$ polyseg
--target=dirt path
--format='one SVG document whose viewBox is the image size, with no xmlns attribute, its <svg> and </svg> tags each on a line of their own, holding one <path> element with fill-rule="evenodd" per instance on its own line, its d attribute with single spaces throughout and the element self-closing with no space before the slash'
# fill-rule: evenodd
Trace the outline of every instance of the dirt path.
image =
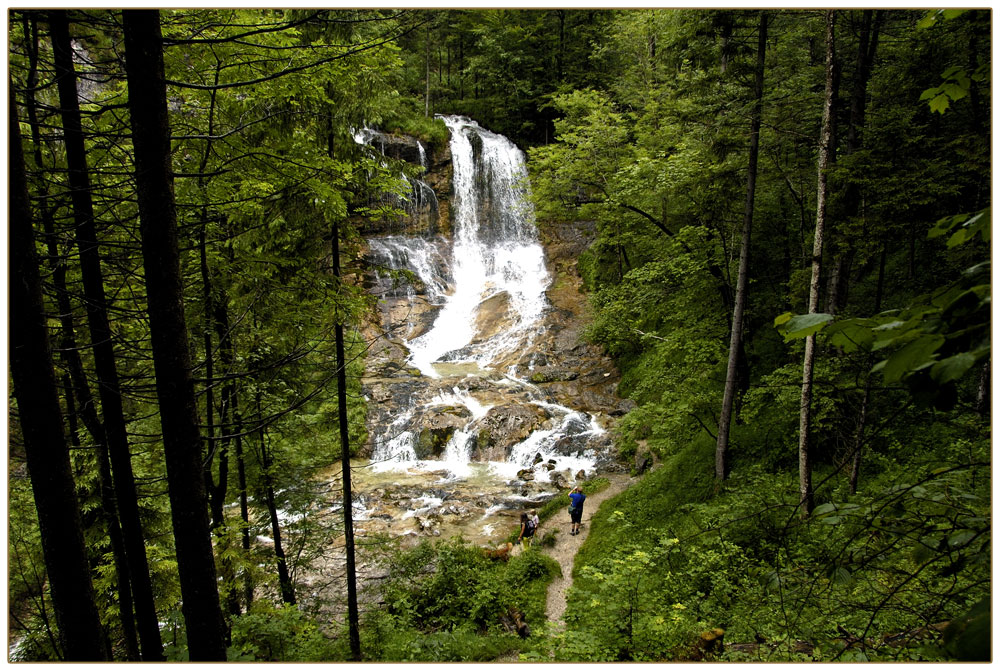
<svg viewBox="0 0 1000 671">
<path fill-rule="evenodd" d="M 585 502 L 580 533 L 575 536 L 570 535 L 570 522 L 568 514 L 564 511 L 542 523 L 539 530 L 542 535 L 551 528 L 558 529 L 555 546 L 543 551 L 558 562 L 562 570 L 562 576 L 557 578 L 550 584 L 547 595 L 546 612 L 547 619 L 557 627 L 563 626 L 561 619 L 566 607 L 566 593 L 572 582 L 572 571 L 575 556 L 589 532 L 591 519 L 605 500 L 614 496 L 628 487 L 634 480 L 626 474 L 610 474 L 606 476 L 612 483 L 604 490 L 587 497 Z M 570 503 L 567 498 L 566 508 Z"/>
</svg>

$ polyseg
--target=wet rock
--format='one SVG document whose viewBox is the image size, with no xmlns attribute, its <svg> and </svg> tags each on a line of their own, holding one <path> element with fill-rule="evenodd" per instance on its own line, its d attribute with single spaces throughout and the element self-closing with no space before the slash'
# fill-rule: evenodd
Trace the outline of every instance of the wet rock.
<svg viewBox="0 0 1000 671">
<path fill-rule="evenodd" d="M 533 371 L 530 377 L 530 381 L 536 384 L 541 384 L 562 381 L 570 381 L 575 380 L 579 376 L 578 372 L 569 368 L 555 367 L 547 366 Z"/>
<path fill-rule="evenodd" d="M 577 482 L 581 481 L 586 480 L 586 474 L 585 470 L 582 469 L 576 473 L 575 478 Z"/>
<path fill-rule="evenodd" d="M 511 298 L 508 292 L 504 291 L 492 296 L 479 304 L 475 321 L 476 337 L 473 342 L 483 342 L 510 329 L 513 324 L 514 317 L 511 312 Z"/>
<path fill-rule="evenodd" d="M 472 457 L 475 461 L 506 461 L 514 445 L 524 440 L 541 425 L 544 416 L 539 407 L 516 404 L 507 404 L 491 408 L 485 415 L 471 426 L 476 436 L 476 443 Z"/>
<path fill-rule="evenodd" d="M 517 472 L 517 477 L 522 480 L 527 481 L 533 481 L 535 477 L 534 471 L 531 469 L 522 469 Z"/>
<path fill-rule="evenodd" d="M 442 428 L 427 428 L 420 431 L 414 445 L 414 452 L 417 458 L 422 460 L 440 457 L 444 451 L 445 447 L 455 432 L 455 428 L 446 427 Z"/>
<path fill-rule="evenodd" d="M 537 452 L 534 457 L 533 460 L 532 465 L 535 465 L 542 462 L 543 460 L 542 456 L 540 452 Z"/>
<path fill-rule="evenodd" d="M 623 416 L 638 406 L 632 399 L 623 399 L 615 406 L 608 410 L 608 414 L 613 417 L 618 417 Z"/>
<path fill-rule="evenodd" d="M 420 152 L 417 138 L 411 136 L 390 134 L 379 131 L 369 130 L 371 137 L 368 143 L 386 156 L 420 165 Z"/>
</svg>

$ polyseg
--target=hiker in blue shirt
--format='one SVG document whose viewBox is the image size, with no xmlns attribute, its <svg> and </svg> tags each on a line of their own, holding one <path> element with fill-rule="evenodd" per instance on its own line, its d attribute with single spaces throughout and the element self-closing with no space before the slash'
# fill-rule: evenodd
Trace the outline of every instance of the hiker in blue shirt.
<svg viewBox="0 0 1000 671">
<path fill-rule="evenodd" d="M 576 486 L 569 495 L 571 502 L 569 510 L 571 518 L 571 535 L 578 535 L 580 523 L 582 518 L 583 506 L 586 496 L 582 491 L 581 486 Z"/>
</svg>

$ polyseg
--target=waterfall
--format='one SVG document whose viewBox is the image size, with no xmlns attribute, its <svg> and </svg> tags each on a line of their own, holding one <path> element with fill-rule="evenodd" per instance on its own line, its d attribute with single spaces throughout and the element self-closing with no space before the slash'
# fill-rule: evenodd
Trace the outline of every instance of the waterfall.
<svg viewBox="0 0 1000 671">
<path fill-rule="evenodd" d="M 389 235 L 369 239 L 370 256 L 375 272 L 376 293 L 394 302 L 394 329 L 421 304 L 422 332 L 411 320 L 402 338 L 408 352 L 406 377 L 398 384 L 408 389 L 377 428 L 372 463 L 373 470 L 417 469 L 427 471 L 447 471 L 449 478 L 468 478 L 472 472 L 471 455 L 494 407 L 501 423 L 505 409 L 533 407 L 530 416 L 544 417 L 524 439 L 506 447 L 508 458 L 485 465 L 489 472 L 511 480 L 521 469 L 535 469 L 535 479 L 547 483 L 552 472 L 573 473 L 594 468 L 594 457 L 587 449 L 589 439 L 605 432 L 592 416 L 553 402 L 541 389 L 516 376 L 516 369 L 535 360 L 529 349 L 536 336 L 544 331 L 544 318 L 549 308 L 545 293 L 551 281 L 536 228 L 524 155 L 511 141 L 462 116 L 441 117 L 449 129 L 453 174 L 451 201 L 452 239 L 422 235 Z M 447 436 L 447 444 L 434 443 L 437 457 L 417 460 L 418 442 L 427 450 L 427 434 Z M 471 375 L 476 371 L 487 379 L 475 385 L 464 378 L 456 384 L 455 374 Z M 367 130 L 358 137 L 370 144 L 385 138 Z M 422 145 L 417 143 L 421 165 L 427 161 Z"/>
<path fill-rule="evenodd" d="M 484 368 L 499 357 L 527 344 L 541 317 L 546 304 L 544 294 L 550 280 L 544 264 L 544 252 L 537 238 L 523 153 L 508 139 L 485 130 L 465 117 L 444 117 L 450 130 L 453 165 L 453 189 L 454 241 L 452 264 L 455 290 L 447 299 L 431 330 L 410 343 L 411 361 L 423 374 L 433 378 L 440 377 L 433 364 L 438 361 L 473 362 Z M 476 322 L 485 302 L 495 296 L 506 303 L 509 322 L 496 334 L 476 342 Z"/>
</svg>

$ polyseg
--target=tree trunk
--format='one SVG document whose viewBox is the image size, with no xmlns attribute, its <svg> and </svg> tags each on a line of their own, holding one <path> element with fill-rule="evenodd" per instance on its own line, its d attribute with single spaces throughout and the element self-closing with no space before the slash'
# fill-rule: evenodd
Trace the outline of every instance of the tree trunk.
<svg viewBox="0 0 1000 671">
<path fill-rule="evenodd" d="M 722 407 L 720 414 L 715 463 L 715 475 L 718 480 L 724 480 L 728 474 L 728 453 L 731 418 L 736 394 L 739 363 L 742 346 L 743 315 L 746 303 L 750 239 L 753 217 L 763 93 L 764 68 L 767 36 L 767 13 L 761 10 L 759 19 L 757 60 L 755 72 L 755 100 L 752 113 L 748 167 L 747 191 L 745 203 L 739 266 L 726 377 Z"/>
<path fill-rule="evenodd" d="M 866 371 L 866 378 L 853 450 L 849 480 L 850 494 L 856 494 L 859 480 L 867 425 L 867 417 L 870 400 L 872 383 L 871 371 L 875 358 L 873 354 L 869 353 L 865 367 Z M 877 314 L 881 311 L 882 297 L 885 270 L 886 248 L 884 242 L 881 249 L 874 308 L 873 312 Z"/>
<path fill-rule="evenodd" d="M 425 118 L 429 116 L 430 79 L 430 28 L 428 27 L 425 31 Z"/>
<path fill-rule="evenodd" d="M 71 446 L 77 447 L 77 410 L 96 447 L 99 472 L 99 486 L 104 522 L 112 549 L 116 574 L 119 617 L 128 661 L 138 661 L 140 657 L 134 614 L 134 604 L 117 505 L 115 498 L 104 429 L 98 417 L 86 378 L 75 338 L 72 308 L 66 284 L 66 265 L 61 259 L 45 181 L 38 186 L 38 201 L 56 298 L 62 334 L 59 351 L 68 374 L 62 377 L 69 424 Z M 33 144 L 33 158 L 36 170 L 41 170 L 43 166 L 41 134 L 37 115 L 34 91 L 37 85 L 38 43 L 37 12 L 25 12 L 22 17 L 29 66 L 26 83 L 25 106 Z"/>
<path fill-rule="evenodd" d="M 283 549 L 280 526 L 280 521 L 278 516 L 272 477 L 272 463 L 266 440 L 265 432 L 263 427 L 260 431 L 260 458 L 263 471 L 264 485 L 264 497 L 270 520 L 280 588 L 283 602 L 294 605 L 296 601 L 295 591 L 288 572 L 286 557 Z M 260 403 L 258 397 L 258 413 L 260 408 Z"/>
<path fill-rule="evenodd" d="M 991 386 L 990 382 L 991 378 L 990 372 L 990 361 L 986 361 L 981 370 L 977 392 L 976 409 L 977 413 L 985 420 L 989 417 L 990 409 L 990 390 Z"/>
<path fill-rule="evenodd" d="M 834 10 L 828 10 L 826 14 L 826 82 L 818 163 L 817 214 L 814 238 L 808 313 L 816 313 L 818 306 L 824 230 L 826 220 L 827 198 L 828 194 L 827 171 L 832 162 L 833 150 L 832 142 L 834 87 Z M 799 464 L 801 514 L 805 517 L 811 514 L 814 504 L 811 478 L 810 441 L 811 398 L 815 352 L 815 334 L 806 338 L 803 365 L 803 376 L 800 407 Z"/>
<path fill-rule="evenodd" d="M 242 423 L 237 404 L 237 396 L 233 397 L 234 434 L 235 448 L 237 463 L 237 471 L 241 520 L 241 538 L 244 558 L 248 558 L 250 554 L 250 546 L 248 500 L 244 455 L 242 447 Z M 245 604 L 248 612 L 253 601 L 253 582 L 249 571 L 244 569 L 244 590 Z"/>
<path fill-rule="evenodd" d="M 144 542 L 113 344 L 113 337 L 109 322 L 86 156 L 68 23 L 65 11 L 51 11 L 50 21 L 72 204 L 76 243 L 79 249 L 81 272 L 103 418 L 103 428 L 111 462 L 130 578 L 136 605 L 136 614 L 143 658 L 147 661 L 160 661 L 164 659 Z"/>
<path fill-rule="evenodd" d="M 72 661 L 106 660 L 108 656 L 93 589 L 83 534 L 81 518 L 64 431 L 46 324 L 31 218 L 21 139 L 12 82 L 9 81 L 9 191 L 10 207 L 9 228 L 10 260 L 9 290 L 10 310 L 9 331 L 9 360 L 24 447 L 38 518 L 42 547 L 64 659 Z"/>
<path fill-rule="evenodd" d="M 338 399 L 338 420 L 341 450 L 346 568 L 346 575 L 348 595 L 348 616 L 351 657 L 352 661 L 361 661 L 361 655 L 356 581 L 355 550 L 353 523 L 349 429 L 347 411 L 346 363 L 343 327 L 343 317 L 338 314 L 335 318 L 335 337 Z M 339 280 L 340 276 L 339 226 L 335 222 L 332 231 L 332 274 Z"/>
<path fill-rule="evenodd" d="M 867 89 L 877 48 L 883 11 L 864 10 L 858 45 L 855 74 L 852 87 L 849 124 L 846 135 L 845 154 L 850 155 L 863 149 L 863 132 L 865 124 L 867 100 Z M 827 301 L 827 313 L 838 314 L 845 307 L 848 295 L 850 274 L 856 252 L 855 238 L 847 235 L 846 249 L 838 251 L 833 261 L 833 269 L 829 281 Z M 850 179 L 845 186 L 843 198 L 845 204 L 842 221 L 846 223 L 858 216 L 859 209 L 863 195 L 856 179 Z"/>
<path fill-rule="evenodd" d="M 135 158 L 135 173 L 153 358 L 181 592 L 189 646 L 189 656 L 192 661 L 225 661 L 224 621 L 220 608 L 201 462 L 201 444 L 182 297 L 182 283 L 179 271 L 178 237 L 170 161 L 170 131 L 168 122 L 159 15 L 157 10 L 123 10 L 129 109 Z"/>
</svg>

